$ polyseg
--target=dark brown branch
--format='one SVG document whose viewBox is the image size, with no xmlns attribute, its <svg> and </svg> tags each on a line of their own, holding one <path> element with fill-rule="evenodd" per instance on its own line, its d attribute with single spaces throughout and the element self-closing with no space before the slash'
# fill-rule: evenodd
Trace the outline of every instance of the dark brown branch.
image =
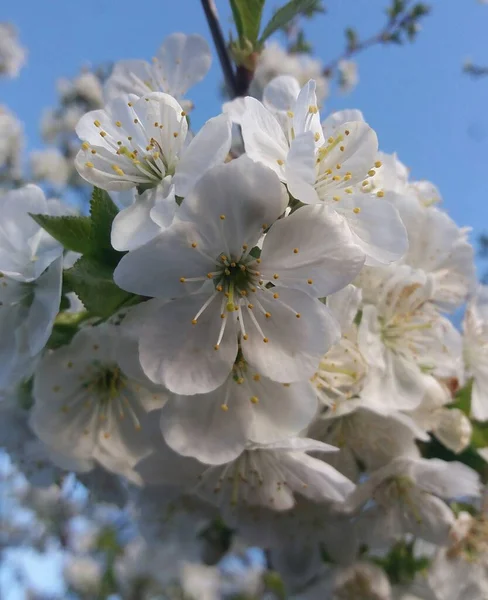
<svg viewBox="0 0 488 600">
<path fill-rule="evenodd" d="M 218 56 L 223 73 L 228 93 L 231 98 L 240 95 L 232 62 L 229 55 L 227 47 L 218 18 L 217 11 L 215 5 L 214 0 L 201 0 L 201 2 Z"/>
</svg>

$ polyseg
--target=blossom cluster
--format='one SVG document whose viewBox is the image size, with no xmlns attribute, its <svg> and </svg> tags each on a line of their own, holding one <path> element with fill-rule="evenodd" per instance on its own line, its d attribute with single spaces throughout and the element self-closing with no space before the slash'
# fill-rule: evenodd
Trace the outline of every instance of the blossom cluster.
<svg viewBox="0 0 488 600">
<path fill-rule="evenodd" d="M 439 191 L 428 181 L 413 181 L 398 157 L 380 152 L 377 135 L 357 109 L 322 116 L 315 79 L 301 85 L 291 74 L 279 75 L 264 86 L 261 100 L 250 96 L 231 102 L 197 132 L 190 131 L 188 90 L 210 69 L 210 52 L 202 37 L 173 34 L 152 63 L 125 60 L 115 66 L 103 89 L 104 106 L 83 115 L 75 128 L 81 143 L 74 163 L 80 176 L 95 187 L 90 216 L 78 216 L 57 200 L 47 200 L 41 189 L 31 184 L 1 195 L 0 278 L 0 441 L 27 478 L 49 484 L 63 471 L 89 475 L 105 470 L 122 485 L 143 535 L 154 543 L 171 540 L 171 561 L 165 576 L 177 578 L 194 549 L 188 540 L 218 520 L 246 545 L 264 547 L 290 593 L 302 598 L 416 598 L 443 600 L 486 597 L 488 533 L 482 510 L 475 514 L 483 488 L 477 471 L 461 460 L 445 460 L 427 451 L 437 444 L 450 459 L 472 446 L 473 423 L 488 421 L 488 291 L 477 283 L 468 230 L 457 226 L 441 207 Z M 427 576 L 414 571 L 408 583 L 389 580 L 379 561 L 400 544 L 429 558 Z M 449 316 L 468 302 L 461 333 Z M 476 460 L 488 459 L 488 448 L 481 448 Z M 473 515 L 459 509 L 461 501 L 473 508 Z M 220 578 L 213 597 L 223 597 Z M 234 144 L 237 127 L 244 144 Z"/>
</svg>

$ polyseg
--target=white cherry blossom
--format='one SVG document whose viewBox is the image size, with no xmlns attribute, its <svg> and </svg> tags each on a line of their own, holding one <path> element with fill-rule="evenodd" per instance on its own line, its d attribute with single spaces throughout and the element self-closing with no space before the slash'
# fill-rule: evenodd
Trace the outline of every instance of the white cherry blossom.
<svg viewBox="0 0 488 600">
<path fill-rule="evenodd" d="M 159 91 L 169 94 L 180 102 L 189 89 L 204 78 L 211 65 L 211 54 L 210 49 L 205 39 L 198 35 L 186 35 L 182 33 L 173 33 L 165 39 L 151 63 L 141 60 L 125 60 L 117 62 L 110 76 L 105 85 L 104 92 L 105 96 L 108 101 L 125 94 L 135 94 L 141 97 L 150 92 Z M 191 105 L 190 101 L 185 101 L 185 108 L 190 109 Z"/>
<path fill-rule="evenodd" d="M 244 360 L 262 375 L 283 383 L 302 380 L 313 374 L 320 358 L 338 335 L 338 326 L 326 307 L 316 299 L 341 289 L 360 271 L 364 259 L 358 247 L 350 242 L 345 227 L 338 217 L 321 206 L 303 207 L 290 216 L 277 221 L 284 211 L 287 201 L 284 189 L 271 171 L 244 156 L 226 165 L 215 167 L 204 176 L 180 207 L 178 221 L 150 242 L 124 256 L 114 272 L 114 280 L 123 289 L 156 298 L 144 307 L 140 339 L 140 361 L 147 376 L 178 394 L 206 393 L 222 385 L 231 371 L 240 344 Z M 269 225 L 259 259 L 251 252 Z"/>
<path fill-rule="evenodd" d="M 352 240 L 359 245 L 367 257 L 367 264 L 389 263 L 402 257 L 408 246 L 406 232 L 396 209 L 383 198 L 353 191 L 355 187 L 374 175 L 382 163 L 377 160 L 378 144 L 375 132 L 363 121 L 339 122 L 347 113 L 334 121 L 326 122 L 322 131 L 315 92 L 315 81 L 310 81 L 301 89 L 293 104 L 291 100 L 294 90 L 288 77 L 271 83 L 265 98 L 268 108 L 250 96 L 245 101 L 246 109 L 240 121 L 247 155 L 254 160 L 261 162 L 276 172 L 281 181 L 287 184 L 288 189 L 292 196 L 307 204 L 326 203 L 348 224 Z"/>
<path fill-rule="evenodd" d="M 159 92 L 152 92 L 140 98 L 133 95 L 112 100 L 104 109 L 89 112 L 82 117 L 75 130 L 83 143 L 75 161 L 79 174 L 92 184 L 108 190 L 119 191 L 134 188 L 144 189 L 158 186 L 165 177 L 172 176 L 176 194 L 183 197 L 187 195 L 195 183 L 211 166 L 223 162 L 230 148 L 231 136 L 230 123 L 224 114 L 210 120 L 190 142 L 186 113 L 172 96 Z"/>
<path fill-rule="evenodd" d="M 17 29 L 10 23 L 4 22 L 0 24 L 0 77 L 4 76 L 12 78 L 17 77 L 21 69 L 25 65 L 27 52 L 19 43 Z"/>
<path fill-rule="evenodd" d="M 155 408 L 160 408 L 164 402 L 165 395 L 146 379 L 137 364 L 137 350 L 126 343 L 121 345 L 122 340 L 118 327 L 106 325 L 95 327 L 88 327 L 79 331 L 69 346 L 63 346 L 43 358 L 36 372 L 33 393 L 35 402 L 31 415 L 30 424 L 35 432 L 48 446 L 69 457 L 98 462 L 109 470 L 131 476 L 130 468 L 148 452 L 149 443 L 142 429 L 146 413 Z"/>
<path fill-rule="evenodd" d="M 463 326 L 464 358 L 469 375 L 473 378 L 471 397 L 471 416 L 480 421 L 488 421 L 488 287 L 480 285 L 476 293 L 471 299 L 466 310 Z"/>
</svg>

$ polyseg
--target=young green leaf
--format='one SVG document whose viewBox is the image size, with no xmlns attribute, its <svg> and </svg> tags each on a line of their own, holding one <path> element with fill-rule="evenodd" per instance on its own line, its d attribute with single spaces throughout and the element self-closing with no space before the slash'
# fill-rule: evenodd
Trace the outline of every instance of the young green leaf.
<svg viewBox="0 0 488 600">
<path fill-rule="evenodd" d="M 264 43 L 271 35 L 288 24 L 293 19 L 298 15 L 306 13 L 311 10 L 316 4 L 316 0 L 292 0 L 278 10 L 277 10 L 266 26 L 259 40 L 260 44 Z"/>
<path fill-rule="evenodd" d="M 112 222 L 119 211 L 107 192 L 95 187 L 93 191 L 90 203 L 91 231 L 92 248 L 90 254 L 106 264 L 116 266 L 123 254 L 114 250 L 111 244 L 111 236 Z"/>
<path fill-rule="evenodd" d="M 89 217 L 77 216 L 52 216 L 41 214 L 31 214 L 30 216 L 46 231 L 53 237 L 63 245 L 66 249 L 81 253 L 89 253 L 91 244 L 91 221 Z"/>
<path fill-rule="evenodd" d="M 253 44 L 258 40 L 259 33 L 263 8 L 266 0 L 230 0 L 233 16 L 241 43 L 245 38 Z"/>
<path fill-rule="evenodd" d="M 110 316 L 134 296 L 118 287 L 113 280 L 113 269 L 109 266 L 93 258 L 82 256 L 72 267 L 64 272 L 64 277 L 68 285 L 78 296 L 83 303 L 87 311 L 94 315 L 106 318 Z"/>
</svg>

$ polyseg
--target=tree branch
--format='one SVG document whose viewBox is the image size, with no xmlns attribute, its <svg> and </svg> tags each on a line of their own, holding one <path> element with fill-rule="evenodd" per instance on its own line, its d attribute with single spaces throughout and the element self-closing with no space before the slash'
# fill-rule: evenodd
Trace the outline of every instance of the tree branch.
<svg viewBox="0 0 488 600">
<path fill-rule="evenodd" d="M 220 25 L 214 0 L 201 0 L 202 5 L 217 53 L 219 58 L 229 96 L 233 98 L 239 95 L 239 92 L 233 65 L 228 52 L 226 43 Z"/>
</svg>

